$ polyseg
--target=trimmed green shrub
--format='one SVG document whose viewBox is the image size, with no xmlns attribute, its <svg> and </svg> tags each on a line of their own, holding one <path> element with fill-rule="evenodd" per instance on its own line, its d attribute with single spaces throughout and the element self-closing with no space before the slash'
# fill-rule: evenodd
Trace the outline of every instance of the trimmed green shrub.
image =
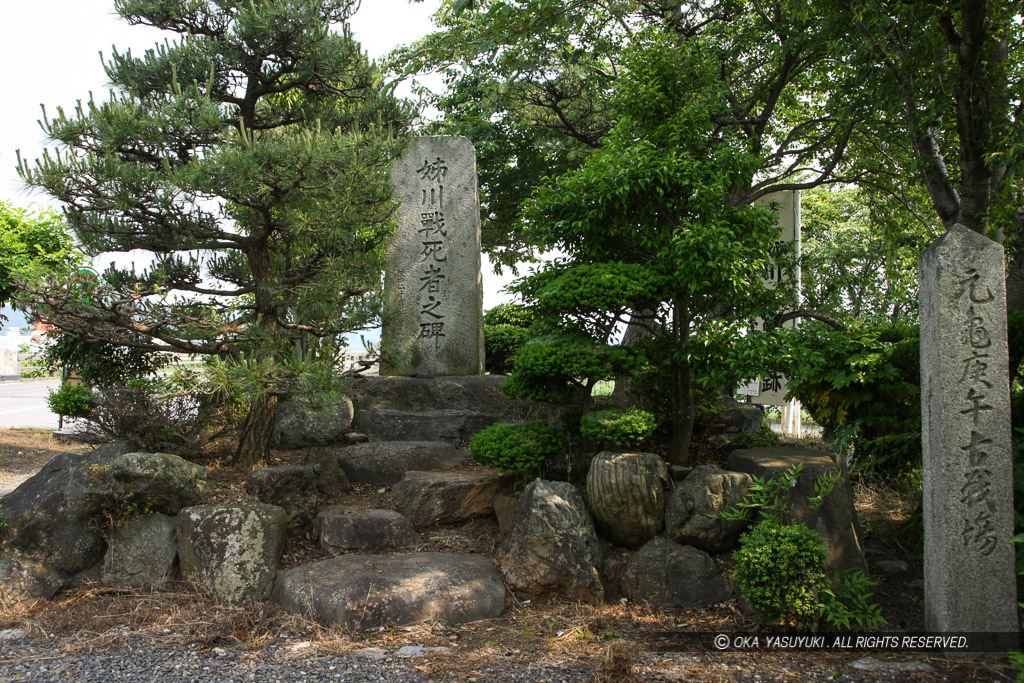
<svg viewBox="0 0 1024 683">
<path fill-rule="evenodd" d="M 583 415 L 580 420 L 580 431 L 582 435 L 595 441 L 624 447 L 637 444 L 648 438 L 656 427 L 656 418 L 649 412 L 636 408 L 626 409 L 616 407 L 596 411 Z"/>
<path fill-rule="evenodd" d="M 483 429 L 474 436 L 470 444 L 470 450 L 474 461 L 494 467 L 504 472 L 520 472 L 536 467 L 557 454 L 564 446 L 563 440 L 557 431 L 542 423 L 515 424 L 499 423 Z"/>
<path fill-rule="evenodd" d="M 48 405 L 53 413 L 67 417 L 76 418 L 88 417 L 92 412 L 93 408 L 91 400 L 93 396 L 92 391 L 83 384 L 64 384 L 55 392 L 50 392 L 47 398 Z"/>
<path fill-rule="evenodd" d="M 106 388 L 122 386 L 131 380 L 150 376 L 170 362 L 170 355 L 99 341 L 84 341 L 70 334 L 58 334 L 44 350 L 45 365 L 52 371 L 59 372 L 67 366 L 80 375 L 84 383 L 97 388 Z"/>
<path fill-rule="evenodd" d="M 820 535 L 803 524 L 782 525 L 775 517 L 768 517 L 741 536 L 738 549 L 732 556 L 736 562 L 735 577 L 739 584 L 743 597 L 765 624 L 775 624 L 784 621 L 803 627 L 811 625 L 817 618 L 819 611 L 818 593 L 827 588 L 824 566 L 826 555 L 825 543 Z"/>
<path fill-rule="evenodd" d="M 780 435 L 773 430 L 768 423 L 763 423 L 757 431 L 743 431 L 736 435 L 732 442 L 731 447 L 738 448 L 748 448 L 771 447 L 779 445 L 781 441 Z"/>
<path fill-rule="evenodd" d="M 521 304 L 505 303 L 490 309 L 484 314 L 485 358 L 485 370 L 493 374 L 507 374 L 513 370 L 513 360 L 518 350 L 529 338 L 528 329 L 535 317 L 533 310 Z"/>
</svg>

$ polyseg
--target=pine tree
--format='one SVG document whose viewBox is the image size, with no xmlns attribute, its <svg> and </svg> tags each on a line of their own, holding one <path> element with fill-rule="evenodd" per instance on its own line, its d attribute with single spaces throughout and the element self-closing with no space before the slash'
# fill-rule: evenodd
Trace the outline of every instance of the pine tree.
<svg viewBox="0 0 1024 683">
<path fill-rule="evenodd" d="M 223 378 L 231 378 L 251 402 L 236 452 L 236 465 L 247 468 L 266 461 L 278 398 L 333 379 L 333 344 L 311 342 L 371 325 L 379 309 L 383 245 L 394 211 L 387 167 L 412 119 L 408 106 L 380 87 L 380 78 L 345 24 L 358 4 L 355 0 L 116 0 L 115 9 L 126 21 L 165 29 L 178 35 L 139 56 L 116 52 L 104 64 L 113 89 L 108 102 L 89 100 L 70 114 L 61 111 L 41 124 L 58 149 L 31 164 L 20 160 L 22 178 L 64 202 L 67 221 L 87 253 L 145 251 L 152 259 L 145 267 L 109 268 L 92 294 L 83 298 L 73 282 L 22 284 L 33 304 L 58 326 L 77 335 L 146 349 L 217 355 Z"/>
</svg>

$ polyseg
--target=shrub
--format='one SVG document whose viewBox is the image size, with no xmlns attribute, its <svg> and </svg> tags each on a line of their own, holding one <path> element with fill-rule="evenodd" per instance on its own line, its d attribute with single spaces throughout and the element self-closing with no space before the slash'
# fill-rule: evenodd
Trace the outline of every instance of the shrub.
<svg viewBox="0 0 1024 683">
<path fill-rule="evenodd" d="M 90 416 L 93 410 L 92 400 L 93 396 L 92 391 L 83 384 L 69 384 L 65 383 L 55 392 L 50 392 L 47 399 L 50 410 L 57 415 L 74 418 L 82 418 Z"/>
<path fill-rule="evenodd" d="M 598 442 L 622 446 L 630 446 L 643 441 L 649 437 L 656 427 L 656 419 L 651 413 L 636 408 L 624 409 L 615 407 L 596 411 L 583 415 L 580 420 L 580 432 L 586 437 Z"/>
<path fill-rule="evenodd" d="M 534 318 L 534 312 L 522 304 L 506 303 L 490 309 L 484 314 L 485 356 L 485 369 L 492 374 L 505 374 L 513 370 L 513 359 L 517 351 L 529 338 L 528 329 Z"/>
<path fill-rule="evenodd" d="M 85 384 L 99 388 L 106 388 L 122 385 L 131 380 L 150 376 L 170 361 L 170 355 L 99 341 L 87 342 L 67 333 L 58 335 L 45 348 L 43 356 L 46 367 L 53 371 L 59 372 L 67 366 L 79 374 Z"/>
<path fill-rule="evenodd" d="M 515 424 L 499 423 L 485 428 L 475 435 L 470 444 L 470 450 L 474 461 L 494 467 L 504 472 L 520 472 L 536 467 L 559 452 L 563 447 L 563 441 L 556 430 L 542 423 Z"/>
<path fill-rule="evenodd" d="M 757 431 L 743 431 L 736 435 L 732 442 L 731 447 L 738 448 L 748 448 L 771 447 L 779 445 L 781 440 L 779 434 L 772 430 L 768 423 L 763 423 Z"/>
<path fill-rule="evenodd" d="M 803 627 L 811 625 L 819 613 L 818 593 L 827 587 L 824 569 L 826 554 L 825 543 L 820 535 L 803 524 L 782 525 L 775 517 L 768 517 L 741 536 L 738 549 L 733 556 L 736 563 L 735 575 L 744 598 L 765 624 L 775 624 L 783 620 Z"/>
<path fill-rule="evenodd" d="M 790 393 L 799 399 L 830 438 L 842 432 L 852 446 L 856 465 L 859 469 L 893 477 L 905 476 L 921 466 L 921 426 L 919 340 L 917 327 L 889 325 L 840 332 L 819 326 L 808 325 L 791 335 L 787 373 Z"/>
</svg>

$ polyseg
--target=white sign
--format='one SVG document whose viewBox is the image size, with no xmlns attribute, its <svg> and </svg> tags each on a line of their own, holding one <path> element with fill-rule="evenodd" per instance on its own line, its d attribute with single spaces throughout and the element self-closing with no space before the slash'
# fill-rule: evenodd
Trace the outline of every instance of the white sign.
<svg viewBox="0 0 1024 683">
<path fill-rule="evenodd" d="M 773 255 L 781 252 L 786 244 L 793 244 L 798 259 L 800 254 L 800 198 L 799 191 L 785 191 L 767 195 L 757 200 L 755 205 L 767 208 L 773 212 L 773 224 L 779 227 L 779 237 L 772 251 Z M 753 403 L 764 405 L 786 405 L 787 380 L 782 374 L 774 373 L 743 383 L 736 393 L 750 396 Z M 799 292 L 800 276 L 798 267 L 795 274 L 772 263 L 762 277 L 766 286 L 773 289 L 786 280 L 795 275 Z M 755 330 L 763 330 L 764 322 L 759 317 L 755 324 Z M 784 326 L 795 327 L 797 321 L 788 321 Z"/>
</svg>

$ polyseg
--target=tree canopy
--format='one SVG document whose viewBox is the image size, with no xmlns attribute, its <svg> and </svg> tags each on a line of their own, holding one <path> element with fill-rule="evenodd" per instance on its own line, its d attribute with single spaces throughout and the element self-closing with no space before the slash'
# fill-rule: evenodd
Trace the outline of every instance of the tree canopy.
<svg viewBox="0 0 1024 683">
<path fill-rule="evenodd" d="M 128 21 L 170 31 L 178 36 L 139 55 L 115 52 L 104 65 L 114 91 L 108 102 L 84 101 L 72 113 L 59 110 L 42 124 L 58 149 L 33 163 L 20 161 L 22 178 L 65 203 L 67 221 L 87 253 L 144 251 L 133 267 L 110 267 L 85 299 L 69 283 L 23 282 L 30 301 L 61 328 L 76 335 L 145 349 L 216 355 L 224 360 L 225 376 L 248 395 L 251 405 L 239 444 L 237 462 L 246 467 L 266 458 L 277 397 L 333 379 L 334 347 L 300 344 L 374 324 L 379 308 L 383 247 L 394 210 L 387 170 L 390 158 L 402 141 L 412 112 L 380 84 L 380 77 L 344 24 L 358 4 L 353 0 L 212 1 L 208 0 L 116 0 L 116 11 Z"/>
<path fill-rule="evenodd" d="M 59 266 L 73 264 L 77 259 L 67 227 L 58 213 L 52 210 L 33 212 L 0 200 L 0 306 L 12 304 L 12 297 L 16 294 L 15 274 L 25 268 L 34 266 L 52 270 Z"/>
</svg>

